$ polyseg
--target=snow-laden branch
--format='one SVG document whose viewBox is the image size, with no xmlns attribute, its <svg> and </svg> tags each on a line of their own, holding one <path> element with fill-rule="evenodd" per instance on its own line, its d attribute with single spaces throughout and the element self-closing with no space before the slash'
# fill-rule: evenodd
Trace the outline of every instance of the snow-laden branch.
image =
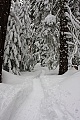
<svg viewBox="0 0 80 120">
<path fill-rule="evenodd" d="M 10 14 L 13 18 L 14 16 L 14 18 L 19 25 L 21 26 L 21 23 L 19 19 L 12 10 L 10 13 Z"/>
<path fill-rule="evenodd" d="M 53 23 L 56 24 L 56 16 L 55 16 L 50 13 L 51 14 L 47 14 L 49 15 L 44 19 L 46 20 L 43 20 L 43 22 L 49 25 L 53 25 Z"/>
<path fill-rule="evenodd" d="M 11 6 L 10 15 L 12 18 L 13 16 L 15 20 L 18 24 L 19 25 L 21 26 L 21 23 L 19 19 L 16 15 L 14 11 L 15 7 L 16 4 L 19 6 L 19 2 L 20 1 L 16 0 L 16 3 L 12 0 L 11 3 L 12 3 Z"/>
<path fill-rule="evenodd" d="M 73 38 L 73 40 L 74 38 L 76 42 L 80 45 L 80 41 L 79 41 L 78 37 L 75 37 L 77 36 L 73 33 L 72 32 Z"/>
<path fill-rule="evenodd" d="M 67 41 L 67 44 L 72 45 L 74 45 L 74 43 L 70 41 Z"/>
<path fill-rule="evenodd" d="M 78 45 L 80 45 L 80 42 L 78 37 L 79 37 L 80 23 L 75 17 L 72 13 L 70 7 L 66 4 L 65 8 L 66 7 L 67 7 L 69 12 L 65 12 L 65 14 L 69 19 L 72 25 L 72 30 L 70 27 L 69 30 L 70 31 L 72 35 L 69 34 L 73 40 L 73 42 L 71 42 L 67 41 L 68 44 L 73 46 L 73 51 L 71 53 L 70 58 L 70 62 L 72 65 L 72 59 L 73 59 L 75 54 L 77 54 L 78 50 Z"/>
<path fill-rule="evenodd" d="M 53 6 L 53 10 L 59 2 L 59 0 L 56 0 L 54 5 Z"/>
<path fill-rule="evenodd" d="M 80 23 L 75 17 L 72 13 L 70 8 L 66 3 L 66 7 L 67 7 L 69 11 L 70 12 L 65 14 L 70 18 L 71 22 L 72 23 L 74 28 L 77 27 L 75 28 L 80 29 Z"/>
<path fill-rule="evenodd" d="M 72 66 L 72 59 L 73 59 L 75 54 L 76 54 L 78 50 L 77 42 L 76 40 L 75 45 L 71 43 L 71 45 L 74 45 L 73 52 L 71 52 L 71 56 L 69 53 L 70 57 L 69 61 Z M 70 44 L 70 43 L 69 42 L 69 44 Z"/>
</svg>

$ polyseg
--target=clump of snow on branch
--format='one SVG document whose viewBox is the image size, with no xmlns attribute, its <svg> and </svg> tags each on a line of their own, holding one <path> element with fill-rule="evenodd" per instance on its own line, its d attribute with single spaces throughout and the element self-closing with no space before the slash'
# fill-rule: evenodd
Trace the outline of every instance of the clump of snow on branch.
<svg viewBox="0 0 80 120">
<path fill-rule="evenodd" d="M 44 23 L 45 23 L 49 25 L 53 25 L 53 23 L 56 24 L 56 16 L 55 16 L 50 13 L 45 19 L 43 22 Z"/>
<path fill-rule="evenodd" d="M 68 25 L 69 32 L 67 32 L 65 33 L 67 38 L 72 39 L 72 41 L 67 41 L 67 42 L 69 46 L 74 46 L 72 47 L 73 51 L 72 49 L 71 52 L 69 50 L 69 60 L 70 64 L 72 64 L 72 60 L 77 53 L 78 55 L 78 45 L 80 45 L 79 35 L 80 29 L 79 31 L 80 27 L 80 23 L 75 17 L 72 13 L 72 12 L 69 6 L 68 7 L 67 3 L 65 7 L 68 9 L 68 12 L 65 12 L 66 19 L 68 19 L 69 20 Z"/>
</svg>

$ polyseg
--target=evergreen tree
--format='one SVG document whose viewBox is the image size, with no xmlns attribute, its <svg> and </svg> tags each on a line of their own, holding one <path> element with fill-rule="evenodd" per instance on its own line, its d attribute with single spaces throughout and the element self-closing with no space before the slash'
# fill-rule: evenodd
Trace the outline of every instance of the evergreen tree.
<svg viewBox="0 0 80 120">
<path fill-rule="evenodd" d="M 76 42 L 73 43 L 75 43 L 74 47 L 76 48 L 76 51 L 73 58 L 72 59 L 72 64 L 75 68 L 75 65 L 78 70 L 78 65 L 80 64 L 79 60 L 80 62 L 80 55 L 78 54 L 80 54 L 79 50 L 80 44 L 79 45 L 80 32 L 79 28 L 76 26 L 75 29 L 73 25 L 74 30 L 73 33 L 75 36 L 76 39 L 77 37 Z M 74 0 L 71 2 L 70 0 L 71 6 L 70 4 L 71 11 L 74 17 L 73 20 L 75 17 L 76 22 L 77 20 L 79 24 L 80 21 L 80 6 L 79 8 L 80 4 L 80 0 L 76 0 L 78 1 Z M 76 25 L 77 21 L 75 24 Z M 75 40 L 74 37 L 73 39 Z M 72 6 L 74 7 L 71 7 Z M 76 31 L 76 32 L 75 33 L 75 31 Z M 79 26 L 80 26 L 80 25 L 79 25 Z"/>
<path fill-rule="evenodd" d="M 66 53 L 65 56 L 66 54 L 66 60 L 68 58 L 68 63 L 69 64 L 70 62 L 71 66 L 73 66 L 77 69 L 79 68 L 77 67 L 79 63 L 78 61 L 79 59 L 79 57 L 78 57 L 80 53 L 79 50 L 80 42 L 79 44 L 80 29 L 80 24 L 79 19 L 77 18 L 79 18 L 79 14 L 78 13 L 78 17 L 75 15 L 76 16 L 73 15 L 74 13 L 75 8 L 77 8 L 78 8 L 79 4 L 79 0 L 78 3 L 77 1 L 77 7 L 76 7 L 71 7 L 71 4 L 75 6 L 76 4 L 75 5 L 74 4 L 76 2 L 74 1 L 73 0 L 72 3 L 71 2 L 71 1 L 68 2 L 69 1 L 65 2 L 68 4 L 64 5 L 64 7 L 65 13 L 64 11 L 65 15 L 64 13 L 64 18 L 67 18 L 63 20 L 66 21 L 66 26 L 64 24 L 64 26 L 66 29 L 68 31 L 63 30 L 64 32 L 63 36 L 65 36 L 66 41 L 68 44 L 68 57 L 67 57 Z M 76 10 L 75 14 L 80 12 L 79 11 L 79 10 L 80 9 L 76 9 Z M 67 46 L 65 43 L 65 48 Z M 61 71 L 59 68 L 59 73 Z M 64 55 L 63 58 L 65 58 Z M 76 64 L 76 68 L 75 66 Z M 61 21 L 62 23 L 62 20 Z M 66 27 L 67 26 L 67 29 Z"/>
<path fill-rule="evenodd" d="M 11 13 L 12 11 L 15 15 L 13 17 L 12 13 L 9 17 L 7 26 L 7 30 L 6 39 L 5 45 L 4 60 L 4 64 L 3 68 L 9 72 L 16 74 L 19 74 L 20 68 L 19 70 L 21 58 L 21 48 L 20 33 L 20 26 L 19 22 L 18 11 L 20 8 L 18 1 L 15 2 L 15 4 L 12 0 Z"/>
<path fill-rule="evenodd" d="M 80 55 L 79 49 L 80 43 L 79 43 L 80 29 L 79 14 L 79 8 L 78 10 L 80 2 L 78 0 L 75 4 L 75 0 L 72 1 L 70 0 L 68 5 L 67 6 L 68 11 L 69 11 L 67 15 L 66 13 L 66 16 L 69 22 L 68 23 L 69 32 L 67 33 L 67 37 L 71 39 L 68 39 L 68 54 L 69 58 L 68 56 L 69 62 L 68 60 L 69 63 L 67 64 L 70 64 L 75 67 L 76 66 L 78 70 L 78 65 L 80 64 L 79 61 L 80 58 L 79 53 Z"/>
<path fill-rule="evenodd" d="M 0 82 L 3 82 L 1 81 L 2 71 L 2 65 L 3 61 L 4 47 L 5 39 L 6 35 L 6 31 L 8 19 L 9 13 L 10 12 L 11 0 L 5 0 L 7 1 L 0 0 Z"/>
<path fill-rule="evenodd" d="M 28 43 L 27 39 L 28 40 L 27 38 L 31 37 L 30 21 L 28 13 L 29 5 L 29 1 L 23 1 L 21 2 L 18 0 L 16 2 L 12 1 L 11 11 L 10 14 L 7 27 L 7 33 L 6 38 L 4 59 L 4 69 L 15 74 L 19 74 L 21 70 L 22 71 L 25 70 L 27 66 L 27 62 L 26 59 L 28 52 L 28 48 L 27 41 Z"/>
<path fill-rule="evenodd" d="M 58 63 L 59 59 L 58 61 L 59 55 L 59 29 L 58 24 L 56 20 L 56 16 L 55 16 L 50 13 L 45 17 L 45 19 L 43 21 L 42 38 L 45 40 L 45 45 L 44 45 L 45 47 L 46 43 L 49 48 L 49 49 L 50 50 L 46 51 L 47 57 L 46 56 L 47 61 L 45 59 L 45 63 L 46 61 L 49 66 L 49 62 L 51 62 L 52 63 L 51 68 L 53 69 L 57 67 Z"/>
<path fill-rule="evenodd" d="M 50 58 L 55 58 L 55 55 L 57 59 L 58 57 L 59 55 L 58 56 L 59 51 L 58 53 L 59 49 L 58 51 L 59 43 L 58 45 L 59 41 L 58 40 L 59 36 L 58 31 L 59 31 L 57 27 L 58 27 L 57 23 L 56 22 L 56 15 L 53 15 L 52 8 L 53 10 L 53 4 L 54 6 L 55 2 L 56 1 L 50 0 L 45 1 L 47 0 L 42 1 L 44 0 L 36 1 L 32 0 L 31 2 L 31 6 L 30 17 L 31 17 L 34 28 L 35 28 L 34 31 L 36 37 L 35 37 L 36 39 L 35 40 L 40 42 L 41 46 L 44 46 L 39 49 L 41 50 L 40 51 L 41 61 L 45 61 L 45 58 L 46 59 Z M 47 51 L 46 49 L 44 57 L 45 55 L 46 57 L 45 56 L 44 58 L 42 54 L 44 50 L 42 49 L 47 45 L 51 52 L 52 50 L 54 55 L 51 57 L 50 53 L 51 55 L 52 53 Z M 56 46 L 58 46 L 57 48 L 56 50 Z M 53 59 L 53 63 L 54 63 L 54 59 Z M 58 13 L 56 12 L 55 12 L 56 14 Z M 48 60 L 46 61 L 47 62 L 48 62 Z M 57 49 L 57 53 L 56 51 Z M 57 60 L 56 58 L 56 62 Z M 46 42 L 43 42 L 44 41 Z"/>
<path fill-rule="evenodd" d="M 27 66 L 27 60 L 26 59 L 28 52 L 29 47 L 28 46 L 28 42 L 30 41 L 31 35 L 31 21 L 29 16 L 29 12 L 30 4 L 29 0 L 24 0 L 22 4 L 20 13 L 19 14 L 19 18 L 21 22 L 21 31 L 20 35 L 21 43 L 21 61 L 20 70 L 23 71 L 21 70 L 26 70 Z"/>
</svg>

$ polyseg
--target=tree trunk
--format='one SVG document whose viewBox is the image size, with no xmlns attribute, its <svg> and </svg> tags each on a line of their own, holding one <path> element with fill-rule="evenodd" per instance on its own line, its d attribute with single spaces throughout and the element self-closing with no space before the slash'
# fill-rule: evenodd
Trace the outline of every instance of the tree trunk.
<svg viewBox="0 0 80 120">
<path fill-rule="evenodd" d="M 67 24 L 67 20 L 65 14 L 66 11 L 67 13 L 67 10 L 65 6 L 66 2 L 65 1 L 67 0 L 61 0 L 60 13 L 60 54 L 59 67 L 59 75 L 61 75 L 65 73 L 68 69 L 68 47 L 67 40 L 65 32 L 68 32 Z"/>
<path fill-rule="evenodd" d="M 11 0 L 0 0 L 0 84 L 2 82 L 1 78 L 2 80 L 2 68 L 3 58 L 4 50 L 4 46 L 6 34 L 7 25 L 9 13 L 10 12 Z"/>
</svg>

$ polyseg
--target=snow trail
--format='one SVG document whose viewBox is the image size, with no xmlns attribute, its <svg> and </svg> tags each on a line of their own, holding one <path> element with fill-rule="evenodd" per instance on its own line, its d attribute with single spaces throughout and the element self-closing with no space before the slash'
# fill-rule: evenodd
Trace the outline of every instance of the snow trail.
<svg viewBox="0 0 80 120">
<path fill-rule="evenodd" d="M 37 77 L 33 79 L 33 91 L 32 92 L 25 101 L 19 109 L 17 110 L 15 116 L 13 113 L 13 116 L 9 119 L 12 120 L 38 120 L 39 118 L 40 109 L 41 101 L 44 97 L 44 95 L 40 80 L 41 72 L 40 74 L 36 76 Z"/>
</svg>

